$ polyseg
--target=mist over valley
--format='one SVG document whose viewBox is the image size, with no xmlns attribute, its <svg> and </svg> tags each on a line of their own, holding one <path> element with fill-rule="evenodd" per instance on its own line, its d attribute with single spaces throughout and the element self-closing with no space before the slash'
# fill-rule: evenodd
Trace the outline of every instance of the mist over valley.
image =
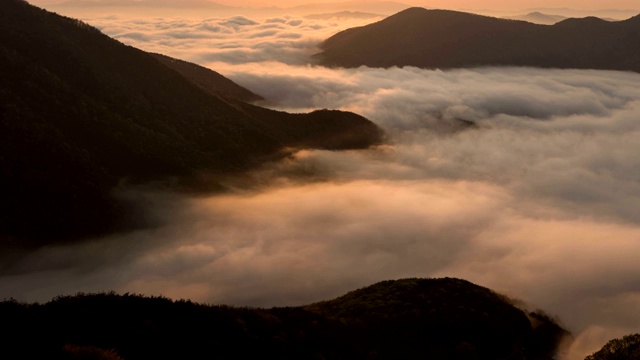
<svg viewBox="0 0 640 360">
<path fill-rule="evenodd" d="M 190 17 L 144 16 L 107 12 L 81 19 L 108 36 L 139 49 L 199 64 L 202 68 L 162 57 L 158 63 L 170 61 L 191 85 L 172 77 L 186 92 L 209 94 L 202 106 L 224 108 L 231 118 L 246 117 L 247 129 L 268 129 L 268 137 L 246 142 L 255 150 L 235 153 L 250 163 L 255 154 L 272 154 L 272 149 L 287 149 L 286 155 L 274 156 L 237 171 L 220 173 L 188 163 L 216 184 L 214 193 L 179 191 L 132 182 L 117 189 L 117 195 L 141 210 L 153 225 L 82 238 L 74 243 L 40 245 L 5 264 L 0 275 L 0 297 L 43 302 L 61 294 L 112 290 L 210 303 L 268 307 L 305 305 L 337 297 L 349 291 L 387 279 L 458 277 L 506 295 L 527 311 L 543 309 L 574 335 L 561 354 L 565 359 L 582 359 L 612 339 L 640 331 L 640 159 L 640 73 L 627 71 L 499 66 L 472 67 L 442 70 L 408 66 L 329 68 L 317 64 L 320 43 L 341 31 L 380 20 L 372 14 L 336 12 L 285 14 L 215 16 L 215 12 Z M 328 137 L 342 139 L 329 121 L 345 124 L 343 129 L 382 129 L 384 136 L 353 146 L 331 146 Z M 206 68 L 217 71 L 243 88 L 230 99 L 205 89 L 210 78 Z M 296 133 L 300 119 L 308 119 L 309 129 Z M 227 148 L 247 149 L 239 139 Z M 225 155 L 222 159 L 233 167 L 237 162 Z M 221 143 L 231 136 L 218 130 Z M 637 44 L 626 43 L 631 50 L 638 52 Z"/>
</svg>

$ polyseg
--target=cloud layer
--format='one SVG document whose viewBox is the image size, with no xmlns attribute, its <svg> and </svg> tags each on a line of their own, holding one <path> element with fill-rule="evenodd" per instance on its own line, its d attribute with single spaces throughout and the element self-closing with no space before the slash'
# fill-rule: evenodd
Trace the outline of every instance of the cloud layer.
<svg viewBox="0 0 640 360">
<path fill-rule="evenodd" d="M 143 18 L 121 15 L 86 16 L 84 20 L 97 27 L 104 33 L 125 43 L 147 51 L 156 52 L 202 64 L 219 62 L 229 64 L 241 64 L 261 62 L 276 62 L 299 65 L 307 63 L 311 55 L 319 51 L 316 46 L 320 41 L 339 31 L 371 22 L 371 19 L 346 18 L 311 19 L 298 15 L 269 16 L 258 13 L 252 15 L 218 16 L 214 13 L 191 18 L 157 17 Z"/>
<path fill-rule="evenodd" d="M 438 243 L 437 247 L 451 261 L 435 273 L 442 276 L 454 274 L 504 291 L 557 314 L 576 330 L 594 325 L 637 329 L 640 288 L 639 224 L 640 169 L 636 155 L 640 149 L 640 93 L 635 85 L 640 78 L 637 74 L 610 72 L 505 68 L 446 71 L 430 71 L 410 68 L 385 70 L 364 68 L 353 70 L 301 69 L 300 73 L 245 69 L 233 76 L 256 91 L 267 92 L 260 84 L 268 84 L 272 99 L 284 109 L 295 110 L 336 105 L 344 109 L 356 111 L 381 124 L 392 136 L 394 145 L 373 152 L 344 154 L 320 152 L 304 152 L 290 165 L 289 173 L 320 172 L 324 178 L 353 182 L 365 179 L 405 191 L 415 189 L 416 193 L 408 198 L 419 198 L 418 184 L 447 184 L 438 192 L 453 200 L 455 208 L 450 219 L 453 229 L 470 229 L 463 241 L 452 231 L 423 239 L 450 239 L 451 248 Z M 474 197 L 458 189 L 461 183 L 482 193 L 491 188 L 491 194 L 480 208 L 473 208 Z M 448 124 L 456 119 L 472 120 L 478 127 L 452 132 Z M 408 202 L 405 209 L 416 213 L 422 208 Z M 423 207 L 443 208 L 435 202 L 425 201 Z M 376 196 L 376 192 L 362 186 L 364 193 Z"/>
<path fill-rule="evenodd" d="M 578 336 L 567 356 L 576 359 L 598 348 L 610 338 L 640 329 L 640 150 L 640 75 L 631 73 L 517 68 L 494 68 L 445 71 L 409 68 L 333 70 L 306 65 L 320 38 L 344 25 L 283 16 L 265 19 L 242 17 L 199 20 L 167 20 L 95 19 L 103 31 L 136 46 L 209 65 L 266 98 L 266 105 L 291 112 L 330 107 L 355 111 L 383 126 L 390 136 L 390 144 L 373 150 L 348 152 L 302 151 L 286 161 L 268 165 L 243 179 L 229 179 L 233 193 L 205 198 L 185 198 L 165 194 L 133 193 L 163 220 L 164 226 L 71 247 L 45 249 L 32 254 L 0 279 L 0 297 L 11 296 L 27 300 L 45 300 L 57 294 L 111 289 L 238 305 L 296 305 L 329 298 L 376 281 L 404 277 L 457 276 L 484 285 L 559 316 Z"/>
</svg>

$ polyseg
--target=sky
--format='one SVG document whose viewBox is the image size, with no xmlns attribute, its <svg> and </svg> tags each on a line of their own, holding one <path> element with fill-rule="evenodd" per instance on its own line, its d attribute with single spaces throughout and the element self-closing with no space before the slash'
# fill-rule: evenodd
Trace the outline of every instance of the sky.
<svg viewBox="0 0 640 360">
<path fill-rule="evenodd" d="M 460 8 L 479 9 L 488 8 L 498 10 L 513 10 L 524 9 L 532 7 L 564 7 L 584 9 L 634 8 L 638 8 L 638 0 L 614 0 L 604 2 L 600 0 L 522 0 L 515 1 L 509 0 L 405 0 L 396 2 L 404 3 L 415 6 L 445 8 Z M 281 0 L 277 1 L 261 0 L 219 0 L 218 3 L 232 5 L 236 4 L 246 6 L 279 6 L 283 7 L 294 6 L 323 2 L 328 3 L 345 3 L 349 1 L 313 0 Z"/>
<path fill-rule="evenodd" d="M 520 0 L 516 1 L 506 0 L 403 0 L 398 2 L 413 6 L 454 9 L 490 9 L 498 11 L 509 10 L 507 11 L 534 8 L 567 8 L 586 9 L 590 10 L 597 9 L 635 9 L 640 8 L 640 4 L 638 0 L 611 0 L 607 1 L 595 0 Z M 216 3 L 232 6 L 263 7 L 269 7 L 273 6 L 282 7 L 290 7 L 318 3 L 331 3 L 342 4 L 354 1 L 316 0 L 217 0 Z M 30 0 L 31 3 L 37 5 L 46 5 L 64 2 L 64 0 Z M 359 1 L 365 4 L 366 1 Z"/>
<path fill-rule="evenodd" d="M 329 69 L 312 65 L 318 42 L 341 30 L 377 20 L 344 18 L 312 19 L 300 15 L 210 14 L 203 18 L 162 17 L 106 12 L 84 17 L 85 21 L 126 44 L 184 59 L 212 68 L 267 99 L 260 105 L 293 112 L 330 108 L 356 112 L 374 121 L 390 135 L 388 144 L 370 150 L 339 152 L 302 150 L 283 162 L 268 164 L 240 178 L 228 179 L 229 194 L 196 198 L 130 189 L 121 195 L 146 205 L 163 226 L 89 241 L 79 245 L 44 248 L 24 258 L 8 273 L 0 274 L 0 296 L 42 302 L 62 293 L 114 290 L 192 299 L 201 302 L 259 306 L 298 305 L 336 297 L 350 290 L 379 281 L 407 277 L 460 277 L 520 300 L 530 309 L 540 308 L 560 319 L 574 334 L 575 340 L 565 353 L 566 360 L 582 359 L 612 338 L 640 331 L 640 121 L 640 75 L 626 72 L 519 68 L 488 68 L 441 71 L 412 68 L 370 69 Z M 499 7 L 514 2 L 473 2 L 479 6 Z M 606 7 L 630 7 L 633 2 L 606 2 Z M 477 124 L 471 129 L 461 125 L 460 119 Z M 567 1 L 552 6 L 578 6 Z M 598 2 L 579 1 L 582 8 Z"/>
</svg>

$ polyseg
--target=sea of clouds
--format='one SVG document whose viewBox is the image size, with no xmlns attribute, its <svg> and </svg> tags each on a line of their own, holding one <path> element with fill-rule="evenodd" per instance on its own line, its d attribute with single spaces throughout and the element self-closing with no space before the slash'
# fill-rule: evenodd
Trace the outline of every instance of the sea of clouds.
<svg viewBox="0 0 640 360">
<path fill-rule="evenodd" d="M 86 20 L 127 44 L 204 64 L 266 98 L 263 105 L 296 113 L 326 107 L 357 112 L 380 125 L 388 134 L 388 144 L 370 150 L 338 152 L 303 150 L 283 162 L 266 165 L 242 179 L 228 179 L 229 193 L 207 197 L 187 198 L 171 194 L 137 193 L 127 194 L 147 204 L 163 226 L 68 247 L 46 248 L 28 256 L 0 278 L 0 295 L 42 301 L 64 292 L 116 290 L 191 299 L 204 302 L 262 306 L 297 305 L 334 297 L 377 281 L 407 277 L 461 277 L 520 300 L 530 309 L 540 308 L 558 317 L 577 338 L 567 352 L 568 359 L 580 359 L 612 338 L 640 330 L 640 148 L 640 73 L 519 68 L 484 68 L 441 71 L 412 68 L 372 69 L 328 69 L 316 66 L 310 59 L 322 38 L 364 20 L 316 20 L 287 16 L 260 19 L 240 16 L 216 19 L 131 19 L 111 16 Z"/>
</svg>

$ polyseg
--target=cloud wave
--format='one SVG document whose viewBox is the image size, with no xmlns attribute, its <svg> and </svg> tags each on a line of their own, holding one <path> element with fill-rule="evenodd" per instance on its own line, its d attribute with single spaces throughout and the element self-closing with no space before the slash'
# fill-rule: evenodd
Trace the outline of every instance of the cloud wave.
<svg viewBox="0 0 640 360">
<path fill-rule="evenodd" d="M 230 64 L 243 64 L 261 62 L 277 61 L 282 63 L 300 65 L 308 63 L 311 55 L 319 51 L 317 45 L 321 40 L 337 32 L 353 26 L 364 25 L 368 20 L 355 18 L 335 19 L 307 19 L 300 16 L 265 17 L 264 15 L 256 14 L 251 16 L 173 18 L 169 17 L 139 18 L 121 15 L 91 16 L 83 19 L 108 35 L 125 43 L 147 51 L 156 52 L 198 63 L 205 63 L 218 61 Z"/>
</svg>

